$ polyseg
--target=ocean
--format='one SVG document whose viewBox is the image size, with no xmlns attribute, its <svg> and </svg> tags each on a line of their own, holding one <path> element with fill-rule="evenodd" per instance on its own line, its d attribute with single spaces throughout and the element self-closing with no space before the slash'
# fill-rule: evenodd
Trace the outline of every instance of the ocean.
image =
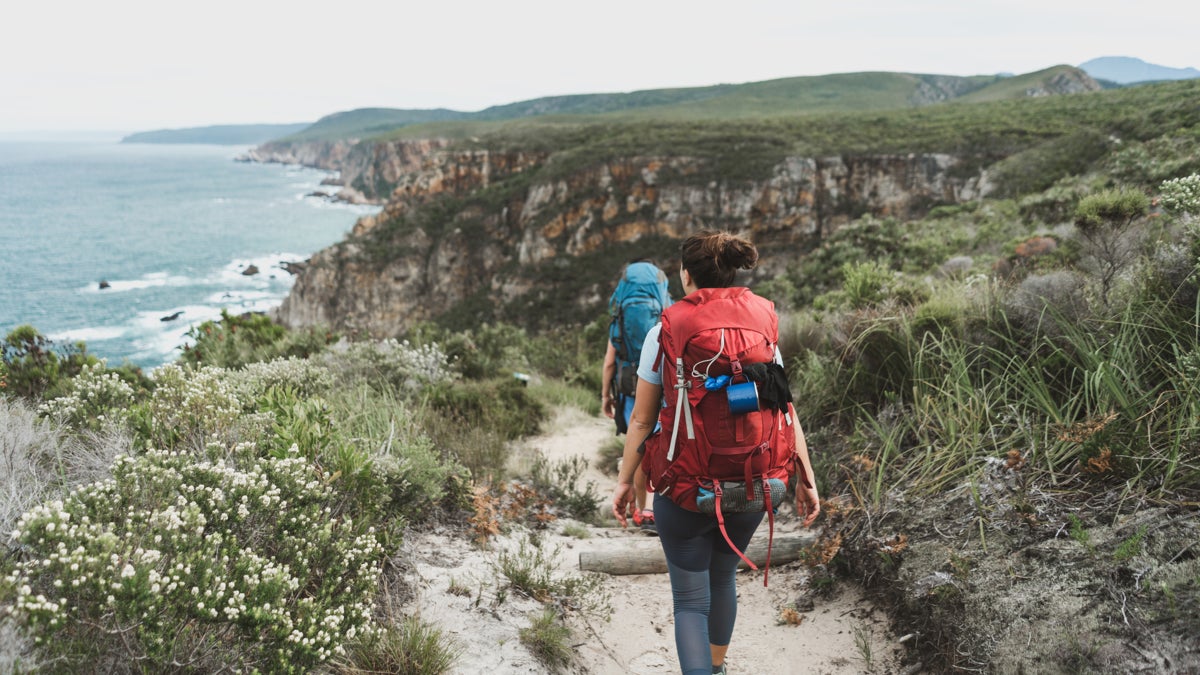
<svg viewBox="0 0 1200 675">
<path fill-rule="evenodd" d="M 191 326 L 219 317 L 222 307 L 234 313 L 265 311 L 280 304 L 293 283 L 283 263 L 304 260 L 318 250 L 341 240 L 359 216 L 377 211 L 377 207 L 340 204 L 309 194 L 337 190 L 320 184 L 329 172 L 291 166 L 237 162 L 233 159 L 249 148 L 225 146 L 119 144 L 115 140 L 25 141 L 0 140 L 0 339 L 15 327 L 28 323 L 58 344 L 84 340 L 89 351 L 116 366 L 126 361 L 148 369 L 176 360 Z M 242 274 L 251 264 L 261 270 L 255 276 Z"/>
</svg>

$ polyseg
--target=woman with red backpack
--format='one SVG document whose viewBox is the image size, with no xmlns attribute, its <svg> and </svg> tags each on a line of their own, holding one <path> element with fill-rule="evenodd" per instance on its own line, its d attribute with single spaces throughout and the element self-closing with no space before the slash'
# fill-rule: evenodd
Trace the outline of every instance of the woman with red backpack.
<svg viewBox="0 0 1200 675">
<path fill-rule="evenodd" d="M 613 499 L 613 515 L 626 527 L 626 511 L 634 499 L 634 471 L 645 471 L 654 490 L 654 510 L 658 532 L 667 562 L 674 604 L 675 638 L 681 669 L 685 675 L 726 673 L 724 663 L 737 614 L 736 570 L 741 559 L 751 564 L 743 553 L 765 514 L 772 522 L 790 476 L 796 478 L 795 506 L 806 527 L 815 521 L 821 507 L 802 431 L 793 409 L 778 349 L 778 321 L 773 304 L 734 284 L 737 270 L 754 268 L 759 254 L 751 242 L 728 233 L 708 231 L 688 238 L 682 243 L 680 275 L 686 297 L 663 312 L 662 322 L 646 336 L 639 365 L 635 405 L 626 436 L 623 459 Z M 645 454 L 638 453 L 645 440 Z"/>
</svg>

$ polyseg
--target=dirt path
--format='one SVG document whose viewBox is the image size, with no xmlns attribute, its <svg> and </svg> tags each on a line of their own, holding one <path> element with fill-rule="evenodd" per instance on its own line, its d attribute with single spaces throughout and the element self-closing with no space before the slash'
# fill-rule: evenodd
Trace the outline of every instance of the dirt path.
<svg viewBox="0 0 1200 675">
<path fill-rule="evenodd" d="M 727 661 L 730 672 L 811 673 L 839 675 L 894 672 L 895 641 L 886 633 L 884 617 L 845 584 L 833 599 L 820 599 L 797 626 L 780 621 L 781 613 L 803 595 L 807 572 L 801 564 L 772 566 L 769 588 L 763 588 L 761 573 L 743 572 L 739 580 L 738 623 Z M 453 638 L 462 652 L 453 673 L 543 673 L 548 671 L 519 641 L 519 632 L 541 608 L 536 601 L 505 591 L 494 562 L 499 552 L 518 548 L 528 533 L 510 532 L 494 538 L 487 551 L 444 534 L 411 535 L 404 548 L 414 563 L 407 577 L 416 595 L 409 608 Z M 603 587 L 610 593 L 611 614 L 606 618 L 572 618 L 574 661 L 569 670 L 576 673 L 653 675 L 679 672 L 675 661 L 670 592 L 666 575 L 604 576 Z M 590 462 L 586 479 L 594 481 L 606 505 L 615 480 L 595 467 L 598 451 L 612 436 L 612 421 L 568 409 L 559 411 L 544 434 L 520 444 L 514 458 L 522 466 L 538 451 L 555 463 L 581 454 Z M 587 538 L 563 535 L 564 526 L 580 527 L 580 522 L 559 520 L 540 536 L 543 550 L 556 550 L 560 575 L 577 575 L 580 552 L 607 549 L 650 537 L 640 531 L 587 525 Z M 798 524 L 790 517 L 777 524 L 777 533 L 797 532 Z"/>
</svg>

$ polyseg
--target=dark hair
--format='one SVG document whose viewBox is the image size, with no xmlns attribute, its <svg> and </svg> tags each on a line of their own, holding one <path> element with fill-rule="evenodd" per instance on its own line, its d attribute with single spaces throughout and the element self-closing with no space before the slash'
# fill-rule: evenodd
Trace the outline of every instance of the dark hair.
<svg viewBox="0 0 1200 675">
<path fill-rule="evenodd" d="M 738 269 L 752 269 L 757 263 L 758 253 L 754 245 L 747 240 L 727 232 L 717 232 L 705 231 L 685 239 L 681 246 L 681 266 L 688 272 L 697 288 L 722 288 L 732 286 Z"/>
</svg>

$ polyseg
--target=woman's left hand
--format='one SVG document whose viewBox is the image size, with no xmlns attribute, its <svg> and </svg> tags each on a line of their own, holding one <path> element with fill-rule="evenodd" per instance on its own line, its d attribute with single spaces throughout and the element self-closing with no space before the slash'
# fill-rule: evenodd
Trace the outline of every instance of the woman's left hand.
<svg viewBox="0 0 1200 675">
<path fill-rule="evenodd" d="M 618 482 L 614 491 L 612 512 L 614 516 L 624 529 L 627 525 L 627 512 L 628 508 L 634 501 L 635 495 L 632 483 L 626 483 Z"/>
</svg>

